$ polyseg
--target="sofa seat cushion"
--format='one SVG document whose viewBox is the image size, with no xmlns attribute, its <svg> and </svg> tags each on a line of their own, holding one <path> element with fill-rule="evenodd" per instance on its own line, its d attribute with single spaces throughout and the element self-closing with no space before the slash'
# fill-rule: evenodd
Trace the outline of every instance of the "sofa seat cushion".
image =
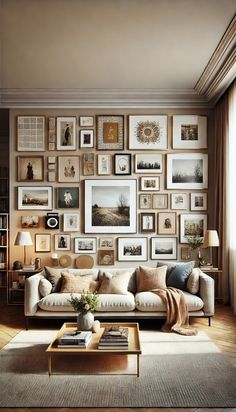
<svg viewBox="0 0 236 412">
<path fill-rule="evenodd" d="M 69 302 L 68 300 L 72 297 L 70 293 L 52 293 L 43 298 L 38 302 L 38 306 L 43 310 L 51 312 L 74 312 L 74 310 L 72 306 Z M 75 297 L 76 295 L 79 299 L 81 295 L 80 293 L 76 293 L 72 295 Z"/>
<path fill-rule="evenodd" d="M 147 312 L 156 312 L 154 311 L 162 312 L 166 312 L 166 310 L 165 306 L 160 297 L 153 293 L 148 291 L 149 292 L 142 292 L 136 293 L 135 298 L 136 309 L 140 311 Z M 193 312 L 202 309 L 204 304 L 202 300 L 199 296 L 193 295 L 187 292 L 183 292 L 185 296 L 185 298 L 189 312 Z"/>
<path fill-rule="evenodd" d="M 132 293 L 128 292 L 127 294 L 100 294 L 99 297 L 99 301 L 100 303 L 98 309 L 97 307 L 97 312 L 125 312 L 132 311 L 135 309 L 135 305 L 134 296 Z"/>
</svg>

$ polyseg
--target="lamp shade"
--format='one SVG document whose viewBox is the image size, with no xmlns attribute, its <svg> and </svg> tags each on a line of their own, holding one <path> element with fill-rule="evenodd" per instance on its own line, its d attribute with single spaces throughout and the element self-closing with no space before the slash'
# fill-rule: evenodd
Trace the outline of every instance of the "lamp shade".
<svg viewBox="0 0 236 412">
<path fill-rule="evenodd" d="M 20 231 L 19 233 L 18 231 L 15 241 L 14 245 L 24 246 L 28 246 L 33 244 L 32 241 L 31 237 L 30 232 L 24 231 Z"/>
<path fill-rule="evenodd" d="M 218 234 L 216 230 L 207 230 L 205 233 L 202 247 L 204 248 L 211 247 L 218 247 L 219 245 L 219 239 Z"/>
</svg>

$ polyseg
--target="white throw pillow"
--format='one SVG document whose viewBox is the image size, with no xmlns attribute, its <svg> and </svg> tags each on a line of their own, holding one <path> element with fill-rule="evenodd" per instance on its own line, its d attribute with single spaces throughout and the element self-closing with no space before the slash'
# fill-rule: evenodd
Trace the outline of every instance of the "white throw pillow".
<svg viewBox="0 0 236 412">
<path fill-rule="evenodd" d="M 41 296 L 44 297 L 50 294 L 52 290 L 52 285 L 46 278 L 42 278 L 41 280 L 40 278 L 39 287 L 39 291 Z"/>
</svg>

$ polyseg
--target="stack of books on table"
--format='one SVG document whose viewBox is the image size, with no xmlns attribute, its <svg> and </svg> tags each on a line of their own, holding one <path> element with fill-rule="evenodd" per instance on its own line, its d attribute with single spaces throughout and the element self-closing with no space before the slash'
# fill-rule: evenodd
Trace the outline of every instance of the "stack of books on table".
<svg viewBox="0 0 236 412">
<path fill-rule="evenodd" d="M 88 345 L 92 337 L 92 332 L 90 331 L 76 331 L 72 332 L 67 332 L 63 335 L 61 337 L 58 341 L 58 347 L 61 348 L 86 348 Z"/>
<path fill-rule="evenodd" d="M 126 350 L 128 349 L 129 333 L 128 327 L 118 327 L 114 326 L 112 327 L 107 327 L 105 328 L 101 337 L 99 341 L 98 348 L 99 349 L 105 349 L 110 350 L 115 349 Z"/>
</svg>

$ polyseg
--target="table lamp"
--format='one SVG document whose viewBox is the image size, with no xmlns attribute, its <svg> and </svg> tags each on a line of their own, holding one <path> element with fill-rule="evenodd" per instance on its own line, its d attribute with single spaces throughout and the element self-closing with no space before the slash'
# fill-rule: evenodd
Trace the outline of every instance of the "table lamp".
<svg viewBox="0 0 236 412">
<path fill-rule="evenodd" d="M 209 247 L 210 253 L 209 261 L 209 265 L 212 265 L 212 247 L 218 247 L 219 245 L 219 239 L 218 234 L 216 230 L 206 230 L 204 237 L 203 243 L 202 247 L 205 248 Z"/>
<path fill-rule="evenodd" d="M 15 242 L 14 244 L 18 246 L 24 246 L 24 266 L 26 263 L 26 246 L 29 246 L 33 244 L 32 241 L 31 237 L 30 232 L 25 231 L 22 231 L 18 232 L 16 237 Z"/>
</svg>

